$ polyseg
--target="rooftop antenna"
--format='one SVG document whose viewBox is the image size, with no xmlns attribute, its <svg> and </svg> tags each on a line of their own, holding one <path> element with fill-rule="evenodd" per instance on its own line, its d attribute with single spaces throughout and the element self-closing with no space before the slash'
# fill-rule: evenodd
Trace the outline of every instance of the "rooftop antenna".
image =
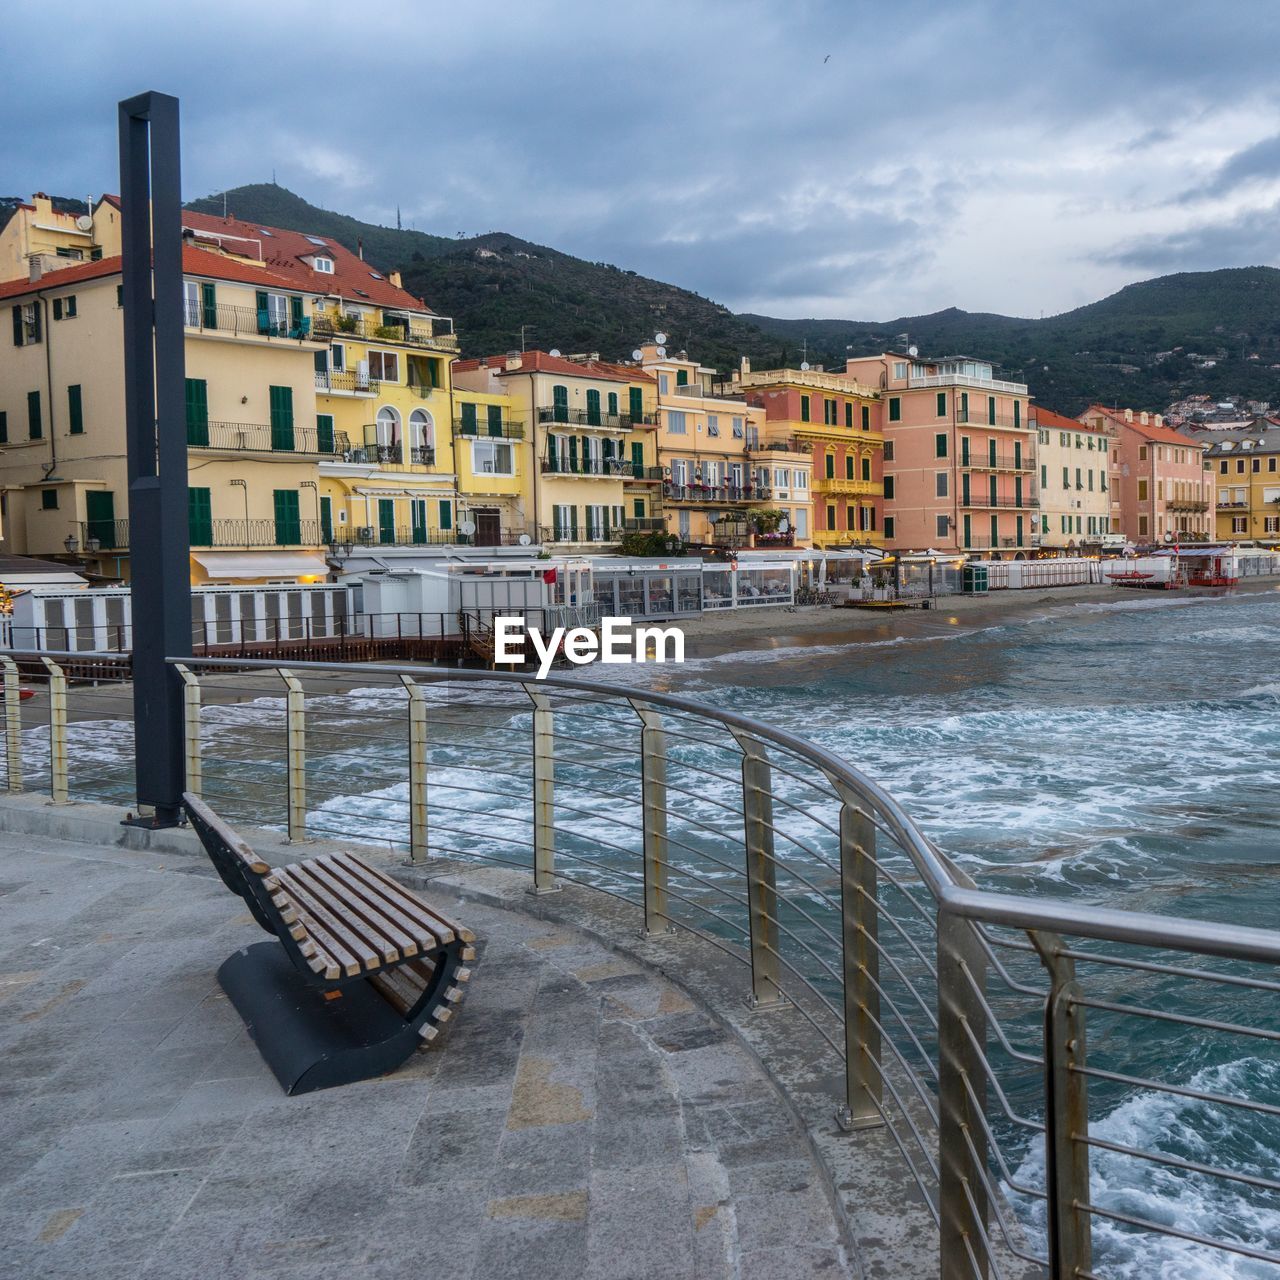
<svg viewBox="0 0 1280 1280">
<path fill-rule="evenodd" d="M 398 231 L 402 230 L 401 213 L 400 206 L 397 204 L 396 217 L 396 227 Z"/>
<path fill-rule="evenodd" d="M 521 324 L 520 329 L 520 335 L 521 351 L 523 354 L 526 350 L 526 331 L 533 331 L 537 327 L 527 324 Z"/>
</svg>

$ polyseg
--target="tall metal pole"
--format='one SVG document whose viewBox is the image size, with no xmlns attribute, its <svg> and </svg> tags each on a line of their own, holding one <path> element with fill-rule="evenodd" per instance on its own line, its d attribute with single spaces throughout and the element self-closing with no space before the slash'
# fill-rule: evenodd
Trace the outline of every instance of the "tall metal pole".
<svg viewBox="0 0 1280 1280">
<path fill-rule="evenodd" d="M 190 608 L 182 269 L 179 119 L 178 99 L 150 91 L 119 103 L 119 123 L 122 218 L 125 408 L 131 567 L 136 791 L 141 824 L 160 828 L 179 822 L 183 778 L 183 702 L 180 676 L 164 660 L 187 653 L 190 643 Z"/>
</svg>

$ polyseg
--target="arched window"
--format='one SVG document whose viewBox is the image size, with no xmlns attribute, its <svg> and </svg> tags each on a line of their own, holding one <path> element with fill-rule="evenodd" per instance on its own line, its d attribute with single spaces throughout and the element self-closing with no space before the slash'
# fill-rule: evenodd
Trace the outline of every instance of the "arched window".
<svg viewBox="0 0 1280 1280">
<path fill-rule="evenodd" d="M 401 444 L 401 421 L 399 413 L 394 407 L 384 406 L 378 410 L 376 421 L 376 442 L 380 449 L 398 451 Z M 399 460 L 395 458 L 383 458 L 382 460 Z"/>
<path fill-rule="evenodd" d="M 431 415 L 427 410 L 419 408 L 412 411 L 409 421 L 409 433 L 410 461 L 430 466 L 434 461 L 434 423 Z"/>
</svg>

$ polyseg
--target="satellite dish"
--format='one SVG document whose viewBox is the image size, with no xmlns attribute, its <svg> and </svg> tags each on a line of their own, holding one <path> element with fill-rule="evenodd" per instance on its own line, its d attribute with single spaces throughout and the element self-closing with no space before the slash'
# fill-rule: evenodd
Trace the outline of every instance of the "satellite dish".
<svg viewBox="0 0 1280 1280">
<path fill-rule="evenodd" d="M 643 352 L 638 348 L 632 351 L 632 356 L 633 360 L 641 360 L 643 356 Z"/>
<path fill-rule="evenodd" d="M 801 371 L 807 371 L 810 369 L 810 365 L 808 361 L 802 361 L 800 365 Z"/>
<path fill-rule="evenodd" d="M 665 358 L 666 354 L 666 350 L 664 346 L 658 346 L 656 349 L 656 353 L 659 358 Z"/>
<path fill-rule="evenodd" d="M 553 357 L 559 357 L 561 354 L 560 350 L 556 348 L 552 348 L 549 352 L 549 355 Z"/>
<path fill-rule="evenodd" d="M 655 341 L 659 346 L 664 345 L 667 341 L 667 335 L 661 332 L 655 333 Z"/>
<path fill-rule="evenodd" d="M 521 546 L 529 546 L 532 540 L 529 534 L 525 533 L 521 533 L 518 538 L 518 544 Z"/>
<path fill-rule="evenodd" d="M 93 227 L 92 218 L 87 215 L 80 215 L 76 220 L 76 225 L 79 230 L 84 231 L 88 231 Z"/>
<path fill-rule="evenodd" d="M 913 358 L 919 355 L 918 346 L 912 345 L 908 347 L 908 355 Z"/>
<path fill-rule="evenodd" d="M 476 530 L 476 526 L 474 521 L 469 519 L 462 522 L 459 527 L 462 534 L 469 537 L 474 534 Z"/>
</svg>

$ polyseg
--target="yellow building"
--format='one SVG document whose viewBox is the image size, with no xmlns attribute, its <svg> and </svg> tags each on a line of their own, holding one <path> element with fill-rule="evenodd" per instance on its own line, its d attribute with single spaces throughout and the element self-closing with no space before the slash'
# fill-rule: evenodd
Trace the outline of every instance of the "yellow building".
<svg viewBox="0 0 1280 1280">
<path fill-rule="evenodd" d="M 453 432 L 455 412 L 449 368 L 458 348 L 451 319 L 437 315 L 403 288 L 398 273 L 385 274 L 331 238 L 184 210 L 183 225 L 187 240 L 260 265 L 289 279 L 313 298 L 302 320 L 315 343 L 313 373 L 318 430 L 341 443 L 320 465 L 319 517 L 326 541 L 344 545 L 419 546 L 465 542 L 471 537 L 462 531 Z"/>
<path fill-rule="evenodd" d="M 525 508 L 531 537 L 551 549 L 581 551 L 615 546 L 630 522 L 650 521 L 656 509 L 653 445 L 652 379 L 641 369 L 604 362 L 592 355 L 563 357 L 556 353 L 536 351 L 455 362 L 453 376 L 458 392 L 508 396 L 516 419 L 531 426 L 531 457 L 537 470 Z"/>
<path fill-rule="evenodd" d="M 320 459 L 335 456 L 342 443 L 317 420 L 314 367 L 323 346 L 311 339 L 303 319 L 315 300 L 277 272 L 197 248 L 184 247 L 186 400 L 192 580 L 203 581 L 312 580 L 326 574 L 319 480 Z M 118 256 L 0 286 L 0 298 L 11 313 L 12 337 L 0 362 L 0 478 L 6 522 L 6 551 L 19 554 L 75 556 L 95 572 L 128 578 L 129 535 L 125 446 L 120 261 Z"/>
<path fill-rule="evenodd" d="M 1097 425 L 1088 425 L 1034 404 L 1029 407 L 1030 425 L 1037 432 L 1035 464 L 1039 471 L 1039 545 L 1042 551 L 1067 552 L 1097 551 L 1113 543 L 1123 543 L 1118 516 L 1112 529 L 1113 494 L 1110 487 L 1111 453 L 1115 435 L 1100 418 Z"/>
<path fill-rule="evenodd" d="M 471 528 L 470 541 L 480 547 L 529 545 L 536 541 L 536 529 L 532 528 L 528 513 L 532 510 L 534 482 L 531 435 L 526 417 L 506 390 L 473 390 L 454 385 L 453 447 L 457 476 L 460 528 Z"/>
<path fill-rule="evenodd" d="M 37 279 L 46 272 L 64 269 L 80 262 L 95 261 L 104 256 L 102 243 L 97 238 L 95 216 L 85 212 L 64 212 L 54 209 L 51 198 L 43 193 L 35 193 L 31 199 L 16 206 L 0 233 L 0 282 Z M 119 254 L 118 235 L 112 252 Z"/>
<path fill-rule="evenodd" d="M 1210 443 L 1205 458 L 1206 471 L 1216 479 L 1216 538 L 1223 542 L 1259 541 L 1270 544 L 1280 544 L 1280 425 L 1267 418 L 1258 418 L 1245 430 L 1207 429 L 1196 437 L 1200 443 Z"/>
<path fill-rule="evenodd" d="M 811 459 L 805 451 L 786 439 L 767 440 L 765 408 L 729 394 L 721 394 L 712 383 L 717 373 L 680 353 L 673 356 L 655 341 L 640 345 L 640 364 L 656 383 L 656 439 L 658 462 L 662 470 L 662 498 L 666 529 L 688 545 L 726 547 L 809 545 L 811 528 Z"/>
</svg>

